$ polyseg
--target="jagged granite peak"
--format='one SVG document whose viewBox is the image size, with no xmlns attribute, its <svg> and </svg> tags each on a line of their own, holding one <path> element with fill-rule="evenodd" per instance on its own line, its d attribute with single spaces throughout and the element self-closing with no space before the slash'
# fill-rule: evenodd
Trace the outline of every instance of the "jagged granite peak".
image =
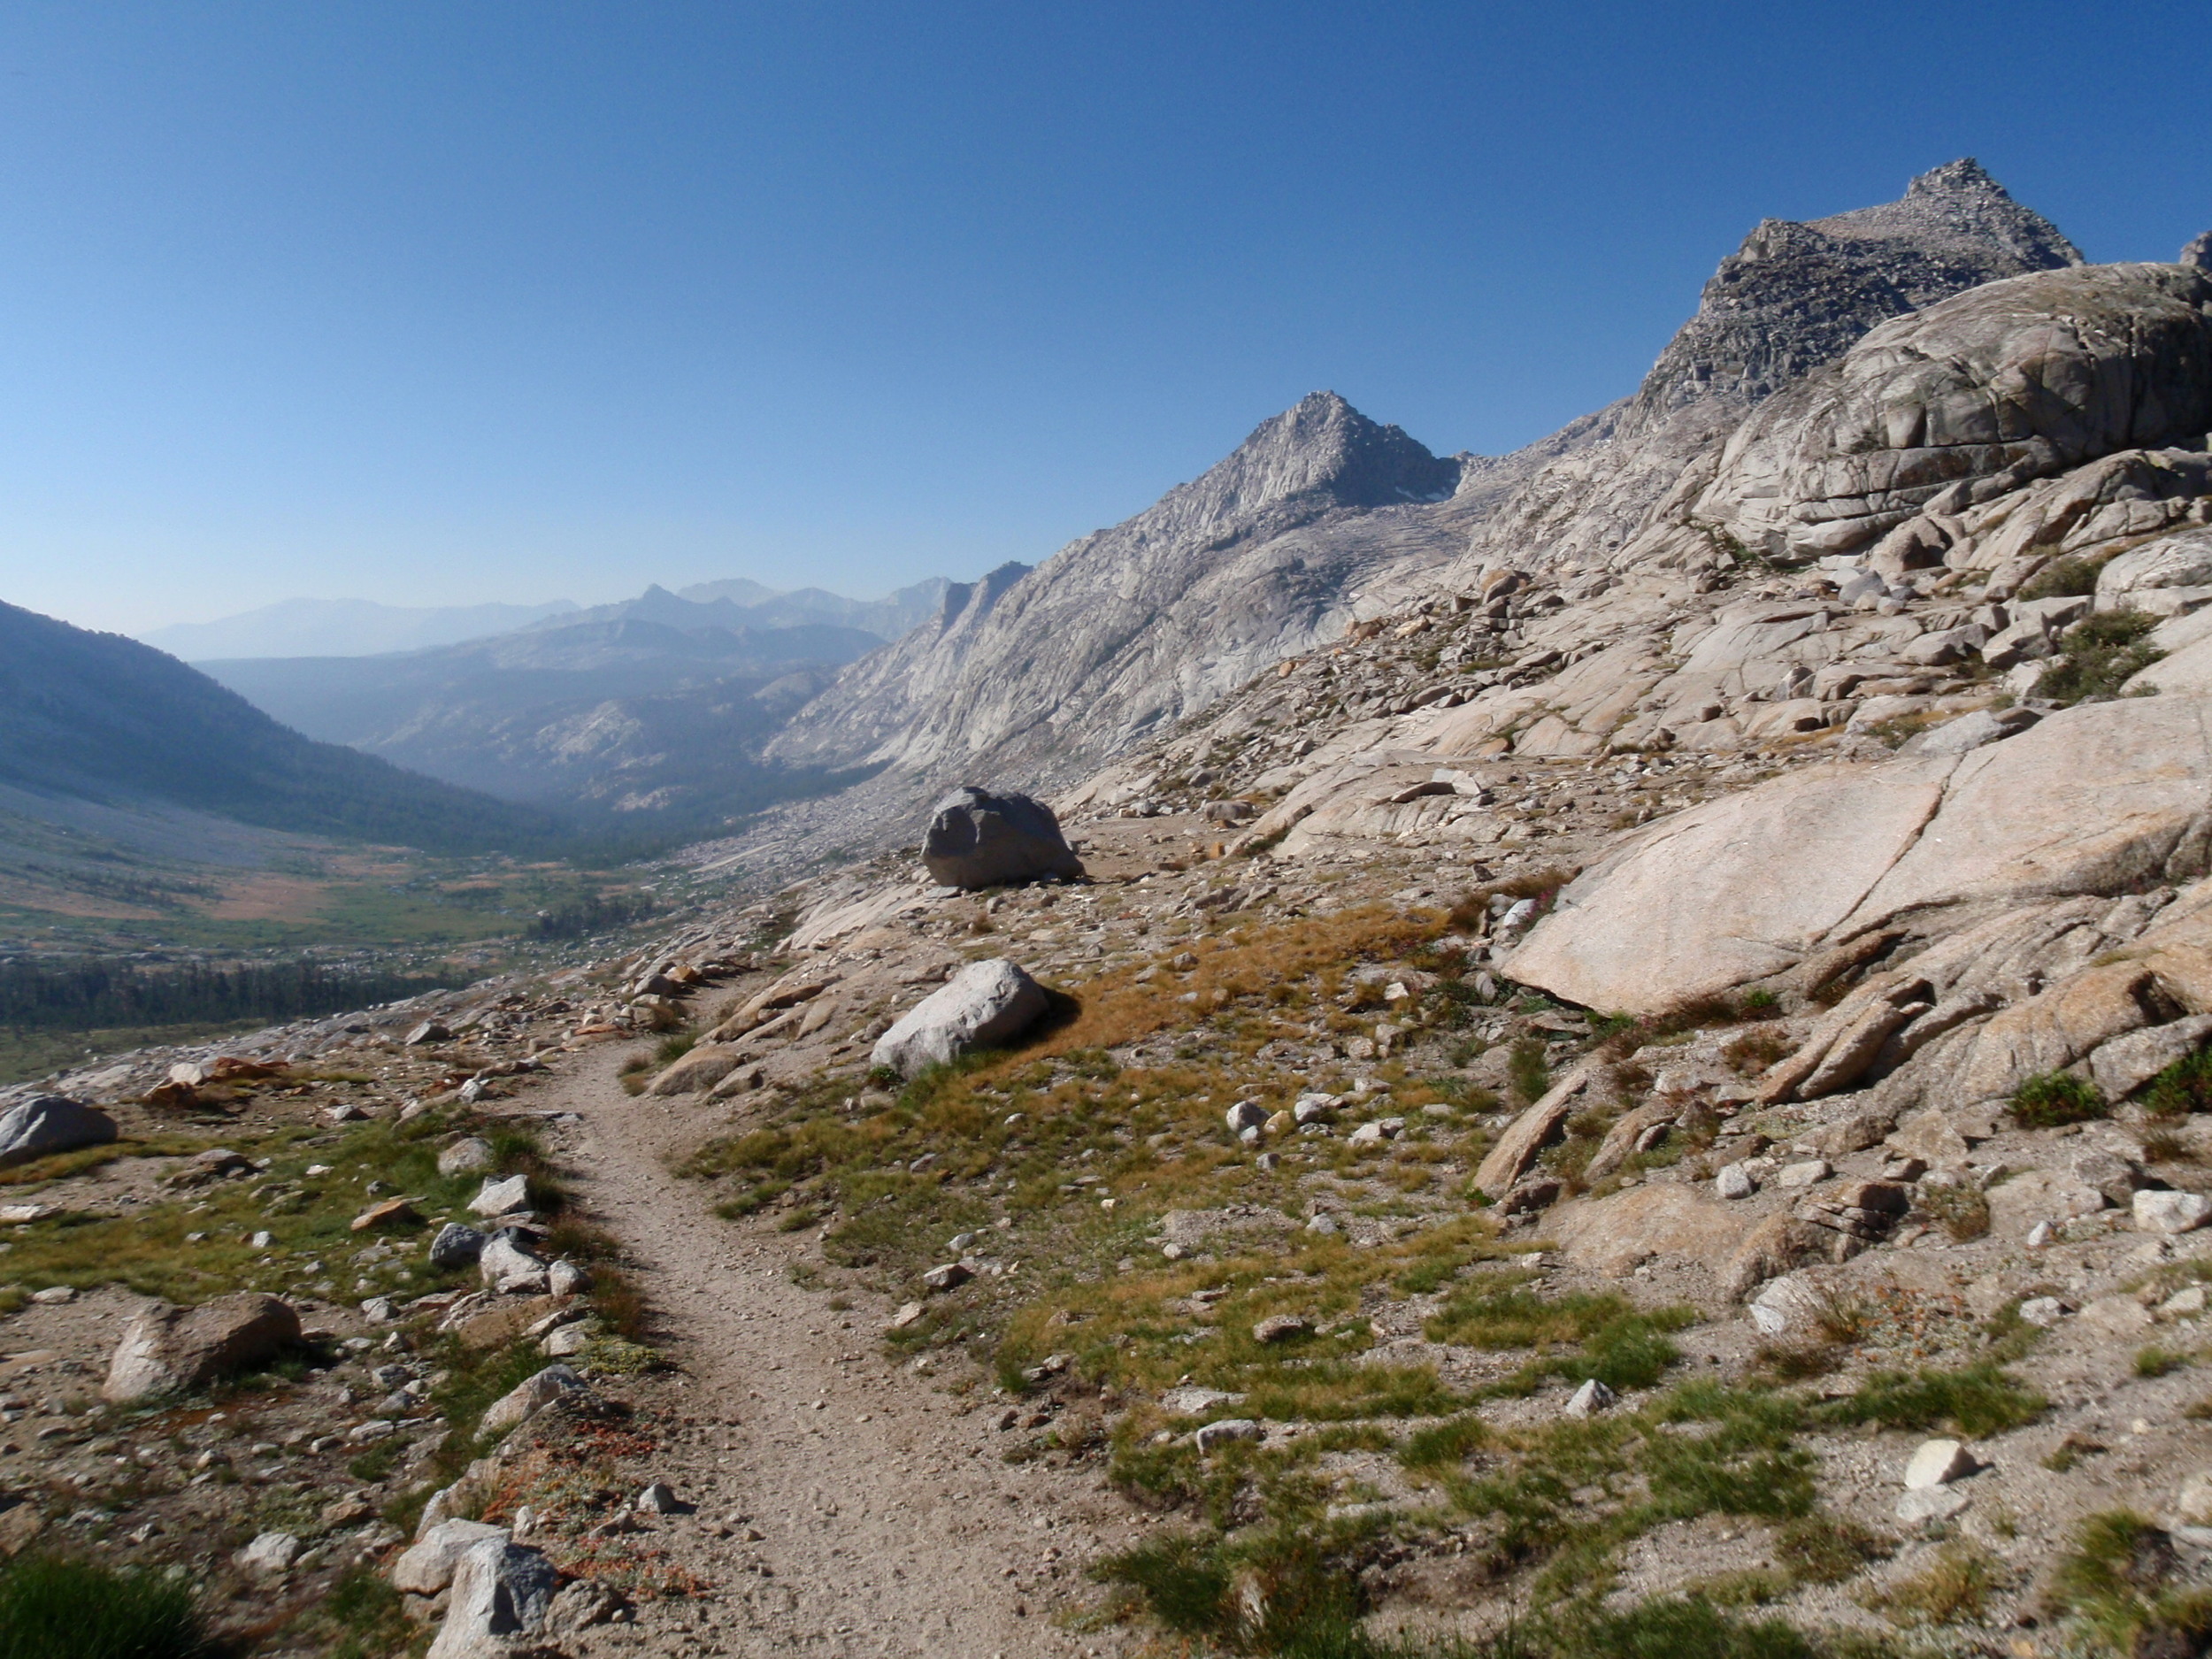
<svg viewBox="0 0 2212 1659">
<path fill-rule="evenodd" d="M 2193 239 L 2183 248 L 2177 257 L 2177 263 L 2200 269 L 2212 270 L 2212 230 L 2208 230 Z"/>
<path fill-rule="evenodd" d="M 1227 457 L 1191 483 L 1179 487 L 1141 517 L 1153 533 L 1177 534 L 1195 522 L 1217 520 L 1299 498 L 1322 496 L 1335 506 L 1370 507 L 1447 498 L 1455 488 L 1461 467 L 1457 459 L 1437 457 L 1396 426 L 1372 422 L 1334 391 L 1317 391 L 1259 426 Z"/>
<path fill-rule="evenodd" d="M 1031 572 L 1013 564 L 948 592 L 939 620 L 852 666 L 777 740 L 772 757 L 793 765 L 887 764 L 916 791 L 943 786 L 942 768 L 983 766 L 1025 784 L 1078 773 L 1140 733 L 1202 705 L 1282 657 L 1340 630 L 1350 613 L 1347 594 L 1363 577 L 1395 564 L 1438 565 L 1464 544 L 1465 523 L 1451 518 L 1463 462 L 1436 456 L 1398 427 L 1371 421 L 1336 393 L 1319 391 L 1259 426 L 1233 454 L 1127 521 L 1079 539 Z"/>
<path fill-rule="evenodd" d="M 1676 335 L 1644 381 L 1623 428 L 1631 436 L 1648 429 L 1674 410 L 1720 396 L 1748 406 L 1836 357 L 1876 324 L 1994 280 L 2084 263 L 2082 254 L 2047 219 L 2019 204 L 1970 157 L 1915 177 L 1901 199 L 1808 222 L 1764 219 L 1708 280 L 1698 312 Z"/>
</svg>

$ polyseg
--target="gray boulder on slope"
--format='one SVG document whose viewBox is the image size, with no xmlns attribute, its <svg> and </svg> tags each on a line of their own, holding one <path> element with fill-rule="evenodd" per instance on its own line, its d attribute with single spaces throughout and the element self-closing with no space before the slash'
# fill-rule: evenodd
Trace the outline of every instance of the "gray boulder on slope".
<svg viewBox="0 0 2212 1659">
<path fill-rule="evenodd" d="M 879 1039 L 872 1054 L 872 1065 L 892 1067 L 910 1078 L 930 1064 L 947 1063 L 964 1052 L 1010 1042 L 1045 1012 L 1050 1002 L 1046 991 L 1018 965 L 1003 957 L 971 964 L 901 1018 Z"/>
<path fill-rule="evenodd" d="M 118 1127 L 111 1118 L 95 1108 L 60 1095 L 40 1095 L 0 1113 L 0 1169 L 86 1146 L 109 1143 L 118 1139 Z"/>
<path fill-rule="evenodd" d="M 1082 864 L 1067 843 L 1050 808 L 1027 795 L 1016 793 L 999 794 L 967 786 L 938 803 L 925 837 L 922 858 L 932 878 L 944 886 L 975 888 L 1050 877 L 1073 878 L 1082 874 Z"/>
</svg>

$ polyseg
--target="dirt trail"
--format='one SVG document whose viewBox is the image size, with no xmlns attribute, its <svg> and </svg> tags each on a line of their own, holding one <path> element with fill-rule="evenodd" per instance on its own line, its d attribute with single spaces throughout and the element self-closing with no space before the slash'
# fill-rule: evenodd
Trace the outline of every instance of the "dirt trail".
<svg viewBox="0 0 2212 1659">
<path fill-rule="evenodd" d="M 595 1053 L 516 1102 L 531 1112 L 576 1112 L 584 1121 L 565 1137 L 581 1204 L 625 1244 L 666 1348 L 683 1368 L 675 1400 L 694 1439 L 670 1440 L 656 1471 L 699 1510 L 664 1526 L 670 1554 L 715 1582 L 716 1598 L 695 1603 L 644 1603 L 634 1629 L 603 1628 L 580 1651 L 1067 1656 L 1120 1652 L 1119 1634 L 1071 1635 L 1048 1617 L 1091 1556 L 1134 1536 L 1126 1509 L 1090 1475 L 1002 1463 L 995 1425 L 1002 1406 L 985 1391 L 965 1401 L 885 1357 L 877 1336 L 885 1311 L 861 1304 L 841 1314 L 787 1276 L 810 1240 L 759 1233 L 714 1217 L 699 1187 L 669 1174 L 665 1154 L 696 1143 L 721 1110 L 628 1097 L 615 1080 L 618 1051 Z"/>
</svg>

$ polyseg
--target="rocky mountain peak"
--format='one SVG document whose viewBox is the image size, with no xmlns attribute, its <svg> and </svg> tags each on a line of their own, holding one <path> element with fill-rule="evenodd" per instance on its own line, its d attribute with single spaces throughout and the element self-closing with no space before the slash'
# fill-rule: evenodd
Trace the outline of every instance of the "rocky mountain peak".
<svg viewBox="0 0 2212 1659">
<path fill-rule="evenodd" d="M 1747 407 L 1837 357 L 1877 324 L 1993 280 L 2084 263 L 2082 255 L 2050 221 L 2018 203 L 1975 160 L 1968 157 L 1918 175 L 1898 200 L 1807 222 L 1766 219 L 1720 265 L 1703 290 L 1699 311 L 1674 338 L 1647 376 L 1622 426 L 1626 434 L 1647 430 L 1676 410 L 1719 397 Z"/>
<path fill-rule="evenodd" d="M 2177 257 L 2177 263 L 2200 269 L 2212 270 L 2212 229 L 2199 235 L 2183 248 Z"/>
<path fill-rule="evenodd" d="M 1224 520 L 1302 497 L 1322 506 L 1371 507 L 1446 499 L 1456 487 L 1460 468 L 1456 460 L 1438 457 L 1399 427 L 1374 423 L 1333 390 L 1311 393 L 1295 405 L 1260 425 L 1238 449 L 1196 480 L 1172 491 L 1142 518 L 1162 517 L 1160 529 L 1179 534 L 1195 519 Z"/>
</svg>

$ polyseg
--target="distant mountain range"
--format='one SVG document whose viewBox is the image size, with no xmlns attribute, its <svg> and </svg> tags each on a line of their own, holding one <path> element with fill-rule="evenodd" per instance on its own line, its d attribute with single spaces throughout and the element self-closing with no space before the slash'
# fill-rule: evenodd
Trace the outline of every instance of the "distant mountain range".
<svg viewBox="0 0 2212 1659">
<path fill-rule="evenodd" d="M 544 845 L 560 828 L 552 816 L 408 772 L 368 754 L 304 737 L 178 659 L 124 636 L 93 632 L 0 603 L 0 780 L 19 811 L 45 796 L 117 805 L 169 804 L 273 829 L 454 853 Z"/>
<path fill-rule="evenodd" d="M 655 585 L 636 599 L 586 609 L 565 598 L 535 605 L 497 603 L 449 607 L 400 607 L 364 600 L 289 599 L 212 622 L 168 625 L 136 635 L 142 642 L 191 662 L 275 658 L 349 657 L 428 649 L 528 628 L 636 617 L 680 627 L 773 628 L 808 624 L 827 624 L 869 633 L 879 643 L 898 638 L 936 611 L 948 582 L 933 578 L 875 600 L 854 600 L 813 587 L 784 593 L 742 578 L 695 585 L 673 594 Z"/>
<path fill-rule="evenodd" d="M 813 773 L 771 772 L 755 764 L 757 750 L 845 664 L 880 646 L 875 634 L 828 625 L 681 627 L 634 614 L 569 622 L 407 655 L 350 658 L 257 659 L 204 664 L 204 672 L 286 724 L 319 739 L 346 744 L 426 774 L 518 801 L 710 826 L 809 786 Z M 657 589 L 634 604 L 642 611 L 727 612 L 725 605 L 695 605 Z"/>
<path fill-rule="evenodd" d="M 579 609 L 571 600 L 536 605 L 491 603 L 470 606 L 419 608 L 392 606 L 369 601 L 294 598 L 211 622 L 170 625 L 137 634 L 142 642 L 188 661 L 275 657 L 350 657 L 421 649 L 511 631 Z"/>
</svg>

